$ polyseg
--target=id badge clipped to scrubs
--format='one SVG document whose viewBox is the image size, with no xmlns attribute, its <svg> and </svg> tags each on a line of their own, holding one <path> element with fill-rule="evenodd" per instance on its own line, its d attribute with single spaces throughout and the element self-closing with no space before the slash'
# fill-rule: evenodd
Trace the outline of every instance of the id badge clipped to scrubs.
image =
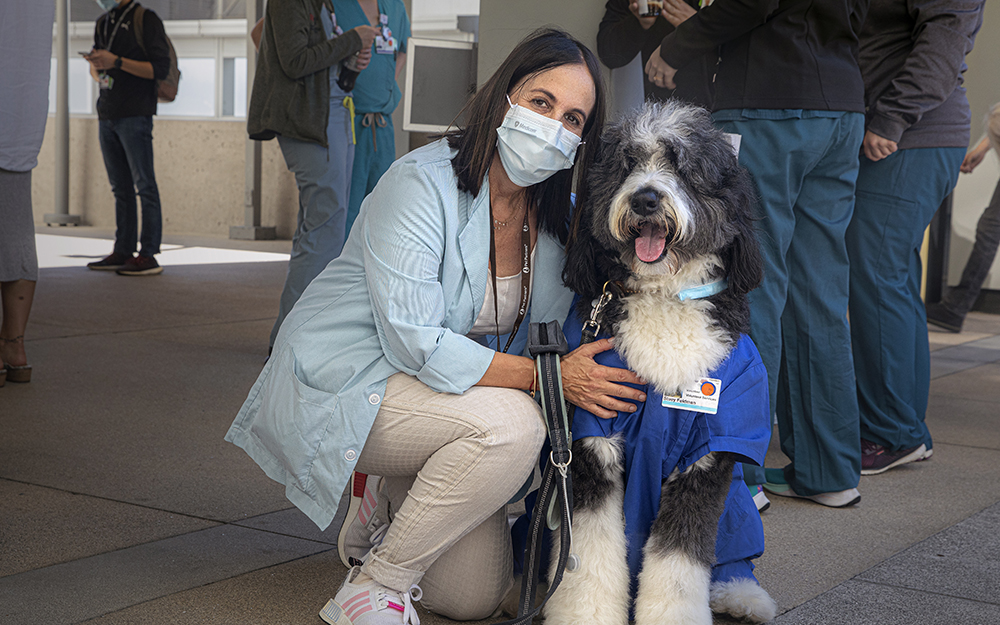
<svg viewBox="0 0 1000 625">
<path fill-rule="evenodd" d="M 388 15 L 383 13 L 379 15 L 380 27 L 380 33 L 375 37 L 376 54 L 395 54 L 396 48 L 396 41 L 392 36 L 392 32 L 388 25 Z"/>
</svg>

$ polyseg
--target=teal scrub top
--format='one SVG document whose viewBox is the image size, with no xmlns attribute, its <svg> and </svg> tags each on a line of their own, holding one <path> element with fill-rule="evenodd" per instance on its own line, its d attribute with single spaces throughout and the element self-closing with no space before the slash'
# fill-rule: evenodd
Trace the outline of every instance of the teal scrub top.
<svg viewBox="0 0 1000 625">
<path fill-rule="evenodd" d="M 395 54 L 380 54 L 375 51 L 376 45 L 372 45 L 372 60 L 368 67 L 359 74 L 353 92 L 354 105 L 357 113 L 376 113 L 391 114 L 396 108 L 402 96 L 395 79 L 396 56 L 400 53 L 405 53 L 410 35 L 410 22 L 404 6 L 401 0 L 378 0 L 379 14 L 388 17 L 388 25 L 395 43 Z M 377 24 L 370 24 L 357 0 L 332 0 L 338 25 L 346 31 L 361 25 L 380 26 Z"/>
</svg>

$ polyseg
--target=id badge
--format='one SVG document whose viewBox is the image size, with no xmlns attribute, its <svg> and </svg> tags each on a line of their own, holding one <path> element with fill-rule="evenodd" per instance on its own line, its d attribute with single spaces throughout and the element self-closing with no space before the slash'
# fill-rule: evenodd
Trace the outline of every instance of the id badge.
<svg viewBox="0 0 1000 625">
<path fill-rule="evenodd" d="M 114 78 L 105 72 L 98 73 L 98 82 L 100 90 L 111 90 L 113 87 Z"/>
<path fill-rule="evenodd" d="M 376 53 L 381 54 L 395 54 L 396 40 L 391 37 L 388 40 L 381 35 L 375 37 Z"/>
<path fill-rule="evenodd" d="M 681 395 L 668 396 L 664 395 L 661 404 L 666 407 L 710 414 L 717 414 L 722 382 L 718 379 L 702 378 L 693 387 L 684 390 Z"/>
<path fill-rule="evenodd" d="M 381 54 L 394 54 L 396 49 L 396 42 L 392 35 L 392 31 L 388 26 L 388 16 L 385 14 L 380 14 L 379 20 L 380 24 L 380 33 L 375 37 L 376 53 Z"/>
</svg>

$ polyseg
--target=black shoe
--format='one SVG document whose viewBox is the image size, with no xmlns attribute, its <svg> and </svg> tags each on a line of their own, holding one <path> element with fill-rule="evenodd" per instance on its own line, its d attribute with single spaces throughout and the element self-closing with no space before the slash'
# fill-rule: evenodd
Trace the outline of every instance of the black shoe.
<svg viewBox="0 0 1000 625">
<path fill-rule="evenodd" d="M 116 271 L 125 265 L 132 257 L 128 255 L 117 253 L 113 253 L 99 261 L 95 261 L 87 264 L 88 268 L 93 270 Z"/>
<path fill-rule="evenodd" d="M 145 256 L 140 254 L 129 260 L 116 273 L 120 275 L 135 276 L 139 276 L 154 275 L 162 273 L 163 269 L 152 256 Z"/>
<path fill-rule="evenodd" d="M 960 333 L 964 319 L 964 317 L 953 312 L 942 303 L 938 302 L 926 306 L 926 314 L 928 323 L 944 329 L 953 333 Z"/>
</svg>

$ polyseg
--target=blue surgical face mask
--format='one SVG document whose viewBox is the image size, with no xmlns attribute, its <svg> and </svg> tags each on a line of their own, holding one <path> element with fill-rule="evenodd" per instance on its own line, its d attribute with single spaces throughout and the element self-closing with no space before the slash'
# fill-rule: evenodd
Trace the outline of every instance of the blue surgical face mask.
<svg viewBox="0 0 1000 625">
<path fill-rule="evenodd" d="M 498 131 L 498 150 L 502 164 L 510 180 L 519 187 L 528 187 L 542 182 L 557 172 L 572 167 L 581 138 L 567 129 L 558 121 L 512 103 Z"/>
<path fill-rule="evenodd" d="M 118 0 L 95 0 L 98 5 L 105 11 L 109 11 L 118 6 Z"/>
</svg>

